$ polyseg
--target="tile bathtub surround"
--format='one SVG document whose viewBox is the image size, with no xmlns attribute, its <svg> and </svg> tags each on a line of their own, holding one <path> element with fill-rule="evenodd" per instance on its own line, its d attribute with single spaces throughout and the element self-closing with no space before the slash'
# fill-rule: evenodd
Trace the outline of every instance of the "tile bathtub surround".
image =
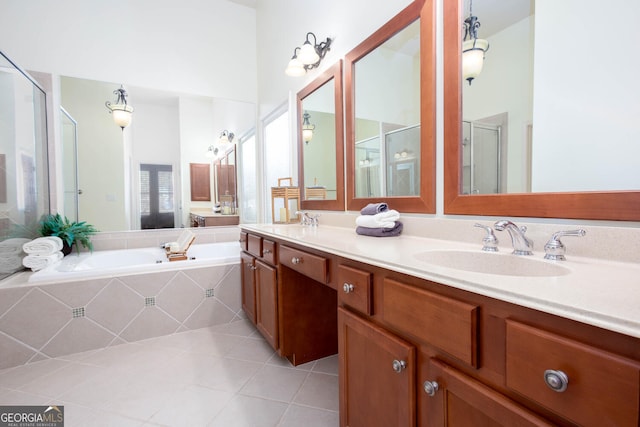
<svg viewBox="0 0 640 427">
<path fill-rule="evenodd" d="M 231 264 L 192 269 L 71 282 L 0 289 L 0 369 L 79 352 L 230 322 L 244 317 L 241 307 L 240 264 Z"/>
<path fill-rule="evenodd" d="M 91 238 L 95 250 L 109 250 L 154 247 L 159 247 L 166 242 L 175 241 L 184 229 L 159 229 L 155 230 L 145 230 L 113 232 L 100 232 Z M 240 228 L 237 226 L 225 226 L 223 227 L 201 227 L 189 228 L 197 236 L 193 244 L 238 241 L 240 236 Z"/>
<path fill-rule="evenodd" d="M 338 425 L 338 357 L 333 356 L 295 367 L 277 355 L 247 320 L 233 322 L 46 360 L 0 371 L 0 405 L 23 404 L 35 405 L 56 403 L 65 407 L 65 426 L 107 425 L 130 426 L 267 426 L 334 427 Z"/>
</svg>

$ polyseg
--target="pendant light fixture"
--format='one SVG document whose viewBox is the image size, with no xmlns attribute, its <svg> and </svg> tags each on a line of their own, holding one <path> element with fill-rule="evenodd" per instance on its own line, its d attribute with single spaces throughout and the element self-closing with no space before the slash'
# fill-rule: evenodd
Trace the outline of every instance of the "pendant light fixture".
<svg viewBox="0 0 640 427">
<path fill-rule="evenodd" d="M 311 118 L 310 117 L 309 113 L 305 111 L 303 115 L 302 132 L 302 136 L 305 143 L 306 144 L 307 144 L 311 141 L 313 137 L 313 133 L 315 129 L 315 125 L 311 124 L 309 120 Z"/>
<path fill-rule="evenodd" d="M 118 125 L 122 130 L 130 124 L 132 118 L 132 114 L 134 110 L 127 102 L 127 93 L 122 84 L 121 87 L 113 92 L 117 97 L 115 105 L 108 101 L 105 104 L 111 114 L 116 125 Z"/>
<path fill-rule="evenodd" d="M 462 54 L 462 70 L 463 78 L 471 85 L 472 80 L 478 76 L 482 70 L 485 57 L 485 53 L 489 48 L 489 44 L 487 40 L 478 38 L 478 31 L 480 23 L 477 17 L 472 14 L 472 0 L 470 0 L 469 13 L 469 17 L 464 20 L 464 25 L 465 33 L 463 41 Z"/>
</svg>

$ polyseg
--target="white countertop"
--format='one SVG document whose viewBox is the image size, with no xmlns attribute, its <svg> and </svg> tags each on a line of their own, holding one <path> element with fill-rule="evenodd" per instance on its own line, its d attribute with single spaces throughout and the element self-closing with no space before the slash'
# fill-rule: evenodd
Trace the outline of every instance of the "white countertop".
<svg viewBox="0 0 640 427">
<path fill-rule="evenodd" d="M 344 257 L 436 282 L 456 288 L 542 311 L 613 331 L 640 338 L 640 265 L 573 256 L 564 261 L 543 260 L 544 252 L 533 251 L 532 261 L 543 263 L 556 263 L 568 269 L 570 274 L 548 277 L 532 277 L 486 274 L 433 265 L 419 259 L 416 255 L 433 250 L 460 250 L 482 252 L 477 244 L 404 235 L 393 237 L 380 238 L 357 235 L 354 229 L 324 225 L 316 227 L 301 226 L 296 224 L 283 225 L 269 224 L 242 224 L 242 228 Z M 516 256 L 504 251 L 492 255 L 499 256 Z"/>
</svg>

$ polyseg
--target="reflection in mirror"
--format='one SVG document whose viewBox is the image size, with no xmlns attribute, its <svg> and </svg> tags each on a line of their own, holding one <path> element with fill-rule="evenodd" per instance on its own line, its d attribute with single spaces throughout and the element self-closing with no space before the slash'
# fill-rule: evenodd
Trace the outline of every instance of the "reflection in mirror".
<svg viewBox="0 0 640 427">
<path fill-rule="evenodd" d="M 78 187 L 77 142 L 78 144 L 77 133 L 77 122 L 65 109 L 61 107 L 62 141 L 62 171 L 63 177 L 64 199 L 63 203 L 65 216 L 72 221 L 78 221 L 79 197 L 81 191 Z"/>
<path fill-rule="evenodd" d="M 299 140 L 299 184 L 301 188 L 301 209 L 344 210 L 343 144 L 342 107 L 342 64 L 340 60 L 298 93 Z"/>
<path fill-rule="evenodd" d="M 355 81 L 354 85 L 355 101 L 355 197 L 418 196 L 420 188 L 419 175 L 420 163 L 420 21 L 416 20 L 355 63 L 354 68 Z M 388 73 L 389 68 L 393 70 L 393 74 Z M 379 102 L 372 102 L 375 97 Z"/>
<path fill-rule="evenodd" d="M 45 93 L 37 83 L 0 52 L 0 279 L 22 269 L 22 246 L 26 240 L 37 236 L 38 222 L 43 215 L 49 213 L 49 182 L 47 162 L 47 133 Z"/>
<path fill-rule="evenodd" d="M 434 195 L 434 146 L 433 142 L 434 120 L 434 67 L 433 3 L 424 1 L 415 1 L 346 56 L 345 76 L 347 119 L 347 193 L 349 210 L 358 210 L 369 202 L 385 198 L 394 208 L 410 212 L 433 212 L 435 208 Z"/>
<path fill-rule="evenodd" d="M 617 23 L 640 12 L 640 3 L 624 2 L 618 7 L 602 8 L 600 2 L 570 0 L 559 6 L 531 0 L 503 1 L 473 0 L 473 14 L 482 22 L 478 36 L 490 42 L 482 71 L 469 85 L 461 76 L 462 22 L 469 14 L 469 0 L 462 2 L 447 2 L 444 7 L 445 143 L 445 213 L 460 214 L 631 220 L 640 219 L 640 149 L 636 142 L 640 137 L 640 130 L 629 125 L 640 112 L 637 101 L 638 93 L 622 82 L 634 81 L 633 71 L 639 66 L 637 56 L 627 54 L 637 43 L 637 36 Z M 600 22 L 598 36 L 585 43 L 575 44 L 575 36 L 584 22 Z M 593 51 L 605 54 L 594 63 Z"/>
<path fill-rule="evenodd" d="M 79 197 L 79 219 L 92 224 L 101 231 L 137 230 L 142 228 L 143 218 L 152 206 L 143 202 L 147 188 L 157 195 L 158 209 L 165 216 L 172 214 L 173 221 L 161 221 L 164 226 L 190 226 L 190 213 L 213 214 L 216 197 L 214 172 L 210 173 L 209 187 L 211 194 L 207 201 L 191 201 L 190 194 L 189 163 L 209 163 L 210 171 L 214 170 L 213 159 L 206 156 L 208 146 L 217 145 L 221 130 L 229 129 L 239 136 L 255 126 L 255 105 L 251 103 L 150 89 L 124 84 L 129 95 L 128 102 L 135 107 L 131 124 L 123 130 L 116 126 L 104 105 L 105 101 L 113 99 L 113 91 L 120 87 L 120 83 L 111 83 L 61 76 L 61 104 L 78 123 L 78 184 L 83 193 Z M 154 185 L 151 189 L 143 179 L 147 176 L 155 178 L 147 182 Z"/>
</svg>

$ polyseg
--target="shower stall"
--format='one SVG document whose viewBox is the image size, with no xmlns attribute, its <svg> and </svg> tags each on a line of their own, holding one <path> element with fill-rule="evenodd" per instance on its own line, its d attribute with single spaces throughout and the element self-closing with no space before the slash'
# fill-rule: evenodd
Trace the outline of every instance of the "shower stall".
<svg viewBox="0 0 640 427">
<path fill-rule="evenodd" d="M 501 145 L 502 135 L 502 126 L 477 122 L 463 121 L 462 156 L 462 176 L 460 194 L 493 194 L 503 192 L 502 185 L 502 149 Z"/>
</svg>

